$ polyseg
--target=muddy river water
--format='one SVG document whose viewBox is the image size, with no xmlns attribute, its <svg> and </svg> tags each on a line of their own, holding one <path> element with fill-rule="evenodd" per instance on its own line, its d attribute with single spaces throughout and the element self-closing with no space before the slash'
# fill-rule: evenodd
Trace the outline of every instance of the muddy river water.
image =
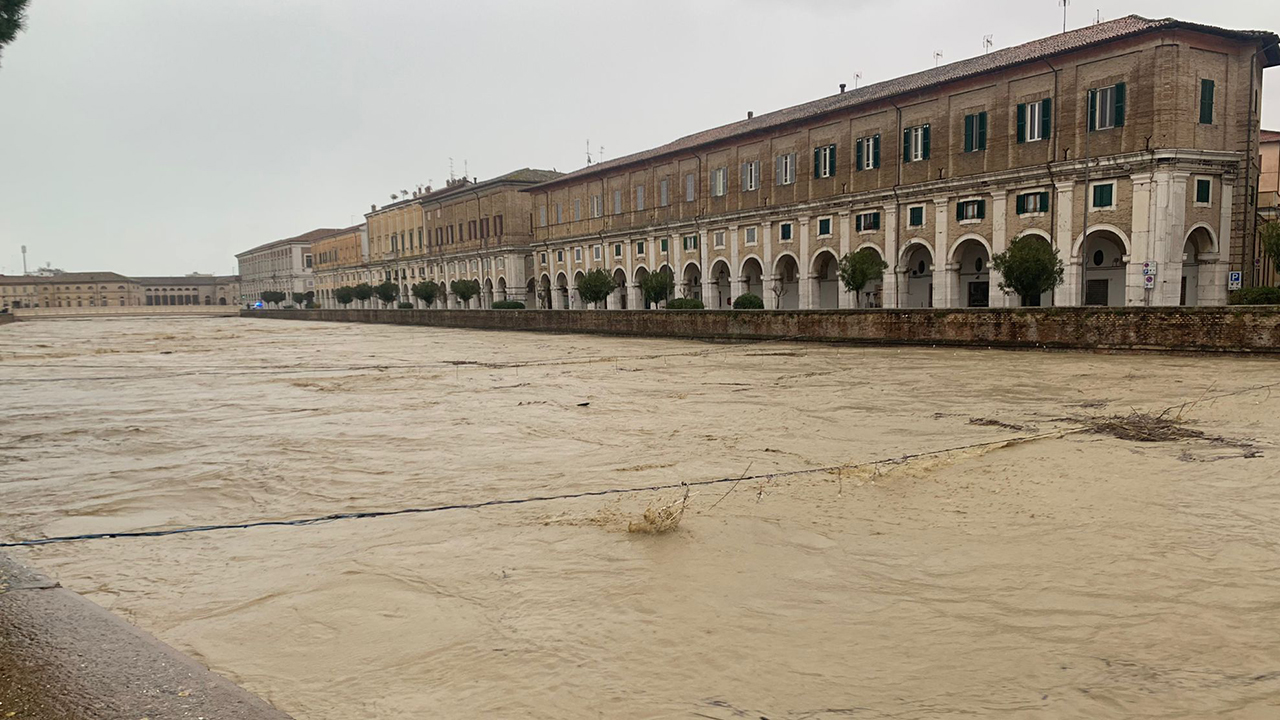
<svg viewBox="0 0 1280 720">
<path fill-rule="evenodd" d="M 315 516 L 750 476 L 740 482 L 694 488 L 679 528 L 662 536 L 627 532 L 646 507 L 673 502 L 679 491 L 642 492 L 310 525 L 55 544 L 12 552 L 303 720 L 365 718 L 1276 718 L 1280 713 L 1280 390 L 1277 359 L 851 347 L 773 343 L 739 345 L 221 318 L 24 322 L 0 328 L 0 539 L 16 539 Z M 1184 405 L 1170 412 L 1213 439 L 1143 442 L 1072 431 L 1083 418 Z M 769 477 L 774 474 L 947 450 L 906 461 Z"/>
</svg>

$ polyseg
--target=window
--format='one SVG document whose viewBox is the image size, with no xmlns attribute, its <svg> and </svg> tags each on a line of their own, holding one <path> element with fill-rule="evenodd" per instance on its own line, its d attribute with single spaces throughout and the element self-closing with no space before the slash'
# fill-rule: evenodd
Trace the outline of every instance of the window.
<svg viewBox="0 0 1280 720">
<path fill-rule="evenodd" d="M 872 136 L 860 138 L 856 141 L 855 148 L 856 155 L 855 162 L 855 170 L 870 170 L 880 167 L 880 134 Z"/>
<path fill-rule="evenodd" d="M 880 230 L 880 212 L 876 211 L 874 212 L 860 213 L 855 217 L 856 229 L 859 232 L 870 232 Z"/>
<path fill-rule="evenodd" d="M 985 111 L 964 116 L 964 152 L 985 151 L 987 144 L 987 113 Z"/>
<path fill-rule="evenodd" d="M 779 239 L 783 242 L 791 241 L 793 236 L 793 227 L 792 223 L 787 222 L 785 223 L 781 223 L 779 227 Z"/>
<path fill-rule="evenodd" d="M 908 227 L 922 227 L 924 224 L 924 206 L 915 206 L 908 209 Z"/>
<path fill-rule="evenodd" d="M 555 203 L 555 220 L 556 224 L 560 224 L 562 222 L 562 218 L 561 207 L 560 203 Z M 449 242 L 452 242 L 451 238 Z"/>
<path fill-rule="evenodd" d="M 1049 194 L 1046 190 L 1039 192 L 1035 192 L 1018 194 L 1015 199 L 1015 208 L 1018 215 L 1034 213 L 1043 213 L 1048 211 L 1049 203 Z"/>
<path fill-rule="evenodd" d="M 726 232 L 722 230 L 713 232 L 713 247 L 718 248 L 725 248 L 725 238 Z"/>
<path fill-rule="evenodd" d="M 698 235 L 687 235 L 682 238 L 684 251 L 693 251 L 698 249 L 699 245 L 699 240 Z"/>
<path fill-rule="evenodd" d="M 1198 205 L 1209 205 L 1211 202 L 1211 192 L 1212 184 L 1211 179 L 1205 178 L 1197 178 L 1195 182 L 1195 203 Z"/>
<path fill-rule="evenodd" d="M 660 181 L 660 206 L 664 207 L 669 205 L 669 184 L 668 179 L 664 178 Z"/>
<path fill-rule="evenodd" d="M 558 250 L 557 253 L 557 262 L 559 263 L 563 263 L 564 259 L 564 254 L 563 250 Z"/>
<path fill-rule="evenodd" d="M 644 208 L 645 198 L 645 190 L 644 186 L 635 186 L 635 205 L 634 209 L 641 212 Z"/>
<path fill-rule="evenodd" d="M 454 227 L 451 223 L 447 228 L 447 241 L 450 245 L 454 242 Z M 558 215 L 558 207 L 557 205 L 557 217 Z"/>
<path fill-rule="evenodd" d="M 669 247 L 668 238 L 660 238 L 660 252 L 664 254 L 668 253 Z"/>
<path fill-rule="evenodd" d="M 744 162 L 742 169 L 741 188 L 743 192 L 758 190 L 759 186 L 759 176 L 760 166 L 759 161 L 753 161 Z"/>
<path fill-rule="evenodd" d="M 494 234 L 498 236 L 502 236 L 504 231 L 503 215 L 499 214 L 499 215 L 494 216 Z"/>
<path fill-rule="evenodd" d="M 690 173 L 685 176 L 685 196 L 686 202 L 692 202 L 695 198 L 695 185 L 696 179 L 694 174 Z"/>
<path fill-rule="evenodd" d="M 1114 183 L 1100 183 L 1093 186 L 1092 191 L 1092 208 L 1099 209 L 1110 208 L 1114 206 Z"/>
<path fill-rule="evenodd" d="M 833 176 L 836 171 L 836 145 L 831 145 L 820 147 L 814 149 L 814 178 L 827 178 Z"/>
<path fill-rule="evenodd" d="M 929 124 L 905 128 L 903 135 L 903 163 L 928 159 L 930 154 L 930 131 Z"/>
<path fill-rule="evenodd" d="M 1051 125 L 1051 109 L 1052 103 L 1049 97 L 1035 102 L 1019 104 L 1017 108 L 1017 143 L 1040 141 L 1049 137 Z"/>
<path fill-rule="evenodd" d="M 829 217 L 818 219 L 818 237 L 830 236 L 832 233 L 832 219 Z"/>
<path fill-rule="evenodd" d="M 613 197 L 613 214 L 622 214 L 622 197 L 621 190 L 614 190 Z"/>
<path fill-rule="evenodd" d="M 790 185 L 795 183 L 796 153 L 789 153 L 777 157 L 775 161 L 775 181 L 777 185 Z"/>
<path fill-rule="evenodd" d="M 593 259 L 599 262 L 602 258 L 602 250 L 600 245 L 594 245 L 593 248 Z"/>
<path fill-rule="evenodd" d="M 1213 80 L 1207 79 L 1202 79 L 1200 85 L 1199 124 L 1213 124 L 1213 112 L 1215 84 Z"/>
<path fill-rule="evenodd" d="M 645 241 L 641 240 L 636 240 L 636 256 L 643 256 L 645 253 Z"/>
<path fill-rule="evenodd" d="M 1088 131 L 1101 130 L 1124 126 L 1125 117 L 1125 83 L 1118 83 L 1112 86 L 1088 90 Z"/>
<path fill-rule="evenodd" d="M 727 190 L 727 168 L 716 168 L 711 171 L 709 179 L 710 193 L 712 197 L 720 197 L 725 195 Z"/>
<path fill-rule="evenodd" d="M 488 238 L 490 234 L 490 218 L 483 218 L 480 222 L 480 234 L 481 238 Z"/>
<path fill-rule="evenodd" d="M 745 228 L 744 243 L 746 245 L 752 246 L 756 245 L 757 239 L 757 228 L 753 226 Z"/>
<path fill-rule="evenodd" d="M 969 200 L 956 203 L 956 221 L 974 221 L 983 219 L 985 216 L 985 200 Z"/>
<path fill-rule="evenodd" d="M 597 218 L 603 216 L 603 202 L 601 194 L 596 194 L 591 196 L 590 201 L 590 213 L 592 218 Z"/>
<path fill-rule="evenodd" d="M 614 243 L 614 249 L 613 256 L 616 258 L 621 258 L 623 254 L 623 245 L 620 243 Z"/>
</svg>

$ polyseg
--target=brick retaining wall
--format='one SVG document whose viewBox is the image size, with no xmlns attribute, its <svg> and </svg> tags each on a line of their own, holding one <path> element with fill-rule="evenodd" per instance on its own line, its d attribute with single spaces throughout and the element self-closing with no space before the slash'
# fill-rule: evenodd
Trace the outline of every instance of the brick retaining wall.
<svg viewBox="0 0 1280 720">
<path fill-rule="evenodd" d="M 1280 306 L 1253 307 L 1139 308 L 961 309 L 770 311 L 418 310 L 242 310 L 243 317 L 341 322 L 385 323 L 460 328 L 736 340 L 779 338 L 875 344 L 944 345 L 950 346 L 1252 352 L 1280 352 Z"/>
<path fill-rule="evenodd" d="M 11 313 L 0 313 L 0 325 L 15 322 L 17 318 Z"/>
</svg>

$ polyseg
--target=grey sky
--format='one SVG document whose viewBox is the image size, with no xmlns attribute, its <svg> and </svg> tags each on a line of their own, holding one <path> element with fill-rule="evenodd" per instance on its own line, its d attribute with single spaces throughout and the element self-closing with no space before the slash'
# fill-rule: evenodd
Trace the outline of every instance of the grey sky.
<svg viewBox="0 0 1280 720">
<path fill-rule="evenodd" d="M 33 0 L 29 28 L 0 57 L 0 273 L 21 273 L 20 244 L 29 245 L 29 263 L 137 274 L 234 271 L 234 252 L 317 227 L 349 225 L 395 190 L 447 179 L 450 165 L 482 178 L 526 166 L 566 171 L 584 165 L 587 138 L 610 158 L 650 147 L 695 131 L 833 93 L 840 82 L 866 84 L 931 67 L 935 50 L 948 62 L 982 53 L 982 36 L 992 34 L 997 49 L 1061 31 L 1062 13 L 1055 0 L 1020 2 L 922 0 L 912 3 L 818 0 L 596 2 L 417 2 L 405 0 Z M 1280 30 L 1280 3 L 1247 1 L 1072 0 L 1069 27 L 1128 14 L 1175 17 L 1234 28 Z M 1263 126 L 1280 129 L 1280 69 L 1272 69 L 1264 87 Z"/>
</svg>

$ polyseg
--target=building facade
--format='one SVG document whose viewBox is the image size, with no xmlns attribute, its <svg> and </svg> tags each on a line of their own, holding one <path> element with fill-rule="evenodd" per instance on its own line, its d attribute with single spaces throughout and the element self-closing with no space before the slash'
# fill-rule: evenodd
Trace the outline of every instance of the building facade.
<svg viewBox="0 0 1280 720">
<path fill-rule="evenodd" d="M 1280 131 L 1271 131 L 1263 130 L 1260 134 L 1260 152 L 1258 194 L 1258 214 L 1260 223 L 1280 221 Z M 1253 285 L 1272 286 L 1280 285 L 1280 275 L 1276 272 L 1274 263 L 1258 246 L 1255 251 L 1253 271 L 1256 275 Z"/>
<path fill-rule="evenodd" d="M 134 278 L 141 286 L 143 298 L 142 304 L 146 306 L 196 305 L 242 305 L 239 276 L 219 276 L 195 273 L 182 276 L 151 276 Z"/>
<path fill-rule="evenodd" d="M 679 296 L 698 297 L 710 308 L 726 307 L 739 295 L 750 291 L 777 308 L 892 307 L 980 307 L 1024 304 L 1089 305 L 1188 305 L 1225 303 L 1228 268 L 1240 269 L 1253 258 L 1260 91 L 1263 69 L 1280 63 L 1276 35 L 1130 16 L 866 87 L 690 135 L 667 145 L 584 168 L 532 188 L 533 254 L 531 269 L 541 307 L 579 307 L 576 280 L 593 267 L 612 273 L 620 285 L 607 307 L 643 307 L 639 283 L 649 272 L 672 272 Z M 1065 264 L 1065 283 L 1041 298 L 1012 298 L 1001 292 L 990 259 L 1024 236 L 1051 244 Z M 853 299 L 838 280 L 839 257 L 869 247 L 889 264 L 882 281 Z"/>
<path fill-rule="evenodd" d="M 283 292 L 287 294 L 314 292 L 312 242 L 340 231 L 334 228 L 322 228 L 294 237 L 275 241 L 261 245 L 236 255 L 239 266 L 241 293 L 244 302 L 251 304 L 258 301 L 263 291 Z"/>
<path fill-rule="evenodd" d="M 117 307 L 138 306 L 144 303 L 141 284 L 137 280 L 110 272 L 74 272 L 68 273 L 38 275 L 0 276 L 0 309 L 61 308 L 86 307 Z"/>
<path fill-rule="evenodd" d="M 312 247 L 315 282 L 316 300 L 324 307 L 338 307 L 334 292 L 339 287 L 373 282 L 374 274 L 369 264 L 369 247 L 367 227 L 361 224 L 344 229 L 333 234 L 316 240 Z"/>
</svg>

